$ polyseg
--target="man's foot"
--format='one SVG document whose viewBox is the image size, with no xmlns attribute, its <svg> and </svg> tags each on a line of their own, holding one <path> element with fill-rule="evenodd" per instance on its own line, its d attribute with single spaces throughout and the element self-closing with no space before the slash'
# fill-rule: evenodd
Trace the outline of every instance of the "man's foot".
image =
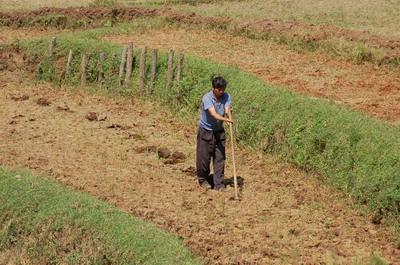
<svg viewBox="0 0 400 265">
<path fill-rule="evenodd" d="M 220 192 L 224 192 L 228 191 L 228 188 L 225 186 L 221 186 L 223 187 L 216 188 L 215 190 Z"/>
<path fill-rule="evenodd" d="M 200 182 L 200 186 L 205 189 L 211 189 L 212 188 L 210 184 L 206 181 L 205 181 L 201 183 Z"/>
</svg>

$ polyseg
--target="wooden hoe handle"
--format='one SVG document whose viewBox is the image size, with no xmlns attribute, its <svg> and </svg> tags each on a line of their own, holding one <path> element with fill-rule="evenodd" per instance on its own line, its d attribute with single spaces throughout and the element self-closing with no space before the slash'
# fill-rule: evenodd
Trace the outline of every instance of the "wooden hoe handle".
<svg viewBox="0 0 400 265">
<path fill-rule="evenodd" d="M 229 123 L 230 131 L 231 144 L 232 156 L 233 170 L 234 184 L 235 196 L 235 200 L 237 200 L 239 199 L 238 192 L 238 187 L 237 178 L 235 162 L 234 145 L 234 139 L 232 125 L 233 124 Z"/>
</svg>

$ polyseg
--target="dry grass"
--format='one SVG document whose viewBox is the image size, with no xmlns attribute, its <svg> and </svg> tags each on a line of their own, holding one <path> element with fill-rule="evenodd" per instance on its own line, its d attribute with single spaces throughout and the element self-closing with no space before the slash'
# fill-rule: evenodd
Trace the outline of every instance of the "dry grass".
<svg viewBox="0 0 400 265">
<path fill-rule="evenodd" d="M 18 29 L 6 27 L 0 27 L 0 44 L 9 44 L 18 40 L 25 40 L 34 38 L 38 37 L 53 36 L 62 32 L 66 32 L 67 30 L 50 29 L 28 28 L 18 28 Z"/>
<path fill-rule="evenodd" d="M 324 24 L 333 24 L 345 28 L 364 30 L 368 30 L 380 34 L 394 36 L 400 36 L 398 29 L 400 22 L 400 1 L 396 0 L 389 1 L 385 0 L 362 0 L 358 1 L 336 0 L 320 0 L 322 1 L 306 0 L 291 1 L 285 0 L 251 0 L 249 1 L 239 1 L 235 2 L 227 1 L 209 4 L 190 5 L 178 7 L 180 9 L 209 16 L 225 16 L 250 19 L 275 19 L 287 21 L 300 21 L 309 23 Z"/>
<path fill-rule="evenodd" d="M 11 11 L 30 10 L 37 9 L 43 7 L 73 7 L 88 6 L 94 0 L 70 0 L 66 1 L 58 0 L 29 0 L 25 1 L 21 0 L 0 0 L 0 11 Z"/>
</svg>

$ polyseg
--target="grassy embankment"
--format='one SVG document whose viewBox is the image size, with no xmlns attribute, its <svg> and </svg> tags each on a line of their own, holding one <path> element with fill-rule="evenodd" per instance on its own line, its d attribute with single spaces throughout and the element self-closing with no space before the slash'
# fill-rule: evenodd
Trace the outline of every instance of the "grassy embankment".
<svg viewBox="0 0 400 265">
<path fill-rule="evenodd" d="M 154 98 L 163 101 L 179 113 L 193 114 L 199 107 L 199 99 L 203 93 L 209 89 L 211 74 L 221 74 L 230 81 L 229 91 L 235 99 L 235 118 L 237 122 L 237 139 L 240 144 L 257 148 L 269 153 L 279 154 L 283 158 L 306 170 L 320 173 L 326 182 L 349 194 L 355 199 L 373 209 L 400 218 L 400 127 L 367 117 L 357 112 L 321 99 L 313 99 L 292 93 L 284 89 L 265 84 L 256 78 L 237 69 L 191 57 L 186 57 L 186 69 L 181 83 L 170 90 L 165 90 L 166 70 L 166 54 L 161 54 L 159 70 Z M 116 85 L 120 54 L 122 47 L 99 41 L 101 35 L 109 33 L 108 28 L 70 35 L 60 36 L 57 57 L 65 57 L 68 49 L 73 48 L 78 58 L 82 49 L 97 53 L 103 51 L 111 55 L 115 53 L 117 57 L 109 56 L 106 65 L 106 73 L 115 77 L 107 79 L 104 86 L 114 90 L 118 90 Z M 42 58 L 48 46 L 48 39 L 20 43 L 21 48 L 33 57 Z M 49 59 L 43 61 L 39 78 L 59 82 L 60 69 L 54 72 Z M 129 95 L 140 95 L 144 93 L 137 90 L 137 82 L 138 70 L 136 66 L 134 73 L 134 79 L 131 87 L 119 89 Z M 89 81 L 95 81 L 97 74 L 97 57 L 91 56 L 89 70 Z M 67 83 L 73 85 L 79 84 L 79 60 L 75 60 L 73 73 Z M 150 68 L 150 56 L 147 61 Z"/>
<path fill-rule="evenodd" d="M 0 264 L 165 264 L 201 264 L 201 260 L 193 257 L 180 240 L 160 230 L 153 225 L 133 217 L 116 209 L 116 208 L 82 193 L 72 191 L 42 177 L 33 176 L 25 172 L 10 171 L 0 168 Z"/>
</svg>

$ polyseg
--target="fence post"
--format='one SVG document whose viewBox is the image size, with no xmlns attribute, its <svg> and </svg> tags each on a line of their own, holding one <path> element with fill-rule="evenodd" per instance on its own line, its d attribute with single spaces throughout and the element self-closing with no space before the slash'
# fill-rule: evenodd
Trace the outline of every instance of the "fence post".
<svg viewBox="0 0 400 265">
<path fill-rule="evenodd" d="M 133 44 L 131 41 L 128 45 L 127 49 L 126 62 L 126 69 L 125 84 L 127 87 L 130 83 L 132 74 L 133 60 Z"/>
<path fill-rule="evenodd" d="M 56 37 L 52 37 L 49 47 L 49 55 L 52 56 L 54 55 L 55 50 L 57 43 Z"/>
<path fill-rule="evenodd" d="M 145 84 L 146 68 L 146 64 L 147 48 L 145 47 L 143 47 L 141 51 L 140 66 L 140 80 L 139 87 L 140 91 L 145 91 Z"/>
<path fill-rule="evenodd" d="M 65 76 L 66 78 L 69 77 L 71 69 L 71 64 L 73 56 L 73 52 L 71 48 L 69 51 L 69 53 L 67 59 L 67 63 L 66 67 Z"/>
<path fill-rule="evenodd" d="M 119 72 L 119 85 L 121 86 L 123 84 L 124 68 L 125 70 L 126 61 L 127 49 L 129 48 L 125 47 L 124 47 L 123 51 L 122 49 L 121 60 Z"/>
<path fill-rule="evenodd" d="M 87 78 L 86 73 L 88 62 L 88 56 L 86 52 L 84 52 L 82 53 L 81 70 L 81 86 L 85 86 L 86 84 Z"/>
<path fill-rule="evenodd" d="M 101 85 L 103 83 L 105 78 L 104 69 L 104 62 L 106 58 L 106 56 L 104 52 L 102 52 L 101 54 L 100 52 L 98 67 L 99 72 L 98 75 L 98 81 Z"/>
<path fill-rule="evenodd" d="M 155 83 L 157 71 L 158 52 L 158 50 L 157 49 L 153 49 L 152 54 L 152 59 L 151 72 L 150 89 L 149 87 L 150 93 L 151 94 L 155 93 L 154 92 L 155 87 Z"/>
<path fill-rule="evenodd" d="M 184 60 L 184 56 L 183 52 L 180 51 L 179 54 L 178 58 L 177 75 L 177 80 L 178 84 L 180 82 L 182 78 L 183 64 Z"/>
<path fill-rule="evenodd" d="M 166 88 L 169 89 L 171 88 L 172 84 L 174 71 L 173 66 L 173 62 L 174 52 L 172 49 L 169 51 L 168 58 L 168 62 L 167 79 Z"/>
<path fill-rule="evenodd" d="M 117 19 L 118 11 L 116 9 L 112 9 L 111 14 L 111 27 L 114 27 L 115 24 Z"/>
</svg>

